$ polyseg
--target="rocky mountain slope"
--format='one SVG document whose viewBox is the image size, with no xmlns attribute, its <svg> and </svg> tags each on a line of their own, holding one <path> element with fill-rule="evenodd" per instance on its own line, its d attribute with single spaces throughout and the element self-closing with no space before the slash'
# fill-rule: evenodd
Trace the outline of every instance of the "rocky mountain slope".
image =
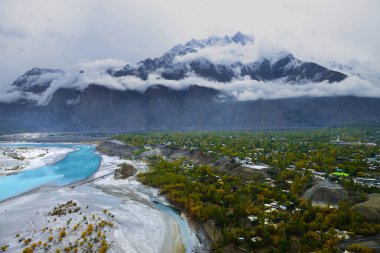
<svg viewBox="0 0 380 253">
<path fill-rule="evenodd" d="M 21 102 L 14 104 L 4 104 L 0 105 L 1 124 L 12 128 L 30 130 L 61 131 L 76 130 L 113 132 L 122 131 L 192 130 L 201 129 L 247 129 L 270 128 L 297 128 L 330 126 L 350 122 L 358 122 L 366 120 L 376 120 L 380 118 L 380 113 L 378 109 L 380 105 L 380 99 L 347 97 L 307 98 L 297 98 L 273 100 L 242 101 L 224 101 L 217 90 L 196 86 L 192 86 L 184 90 L 175 90 L 162 86 L 152 86 L 142 93 L 130 90 L 124 91 L 113 90 L 97 85 L 91 85 L 82 92 L 69 89 L 58 89 L 49 104 L 45 106 L 36 106 Z M 72 104 L 66 101 L 79 101 Z"/>
</svg>

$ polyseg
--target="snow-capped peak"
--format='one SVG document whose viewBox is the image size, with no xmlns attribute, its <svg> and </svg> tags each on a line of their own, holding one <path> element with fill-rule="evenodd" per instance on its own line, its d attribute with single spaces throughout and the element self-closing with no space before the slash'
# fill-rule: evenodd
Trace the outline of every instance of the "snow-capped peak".
<svg viewBox="0 0 380 253">
<path fill-rule="evenodd" d="M 36 67 L 31 69 L 24 73 L 24 74 L 14 81 L 12 85 L 14 90 L 33 92 L 37 93 L 45 91 L 49 87 L 51 82 L 60 75 L 64 74 L 64 70 L 54 69 L 36 68 Z"/>
<path fill-rule="evenodd" d="M 208 39 L 203 39 L 199 40 L 193 39 L 187 42 L 184 46 L 187 47 L 195 49 L 199 49 L 207 47 L 216 46 L 222 46 L 234 43 L 243 45 L 252 44 L 254 43 L 254 37 L 250 35 L 246 35 L 242 33 L 240 31 L 230 37 L 230 36 L 225 35 L 227 36 L 221 37 L 213 35 L 207 38 Z"/>
<path fill-rule="evenodd" d="M 63 71 L 58 69 L 53 69 L 41 68 L 35 67 L 25 72 L 20 78 L 23 77 L 33 76 L 37 76 L 48 73 L 58 73 Z"/>
<path fill-rule="evenodd" d="M 249 44 L 253 44 L 254 42 L 254 36 L 244 34 L 239 31 L 233 36 L 232 36 L 231 40 L 236 43 L 238 43 L 244 45 Z"/>
<path fill-rule="evenodd" d="M 189 41 L 184 44 L 179 44 L 175 46 L 165 53 L 159 58 L 154 59 L 158 68 L 160 68 L 172 63 L 175 57 L 179 56 L 183 56 L 191 53 L 195 53 L 202 49 L 216 47 L 232 45 L 234 44 L 244 46 L 249 45 L 253 45 L 254 41 L 254 37 L 250 35 L 246 35 L 240 32 L 238 32 L 232 36 L 227 36 L 221 37 L 213 35 L 205 39 L 201 39 L 199 40 L 193 39 Z"/>
</svg>

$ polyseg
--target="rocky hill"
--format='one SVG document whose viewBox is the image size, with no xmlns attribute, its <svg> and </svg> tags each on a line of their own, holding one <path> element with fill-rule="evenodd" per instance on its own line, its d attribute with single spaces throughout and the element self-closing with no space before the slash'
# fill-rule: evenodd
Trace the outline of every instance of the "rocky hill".
<svg viewBox="0 0 380 253">
<path fill-rule="evenodd" d="M 325 206 L 326 205 L 334 206 L 338 206 L 339 202 L 344 201 L 346 201 L 350 199 L 350 197 L 348 193 L 342 186 L 337 183 L 332 182 L 328 180 L 325 180 L 315 185 L 309 189 L 305 192 L 303 197 L 308 200 L 311 200 L 313 204 Z"/>
</svg>

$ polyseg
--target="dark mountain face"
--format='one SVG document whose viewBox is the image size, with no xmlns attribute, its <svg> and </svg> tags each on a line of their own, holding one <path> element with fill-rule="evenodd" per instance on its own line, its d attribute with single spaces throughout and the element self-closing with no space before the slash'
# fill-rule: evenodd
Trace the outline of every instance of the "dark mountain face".
<svg viewBox="0 0 380 253">
<path fill-rule="evenodd" d="M 123 91 L 113 90 L 97 85 L 91 85 L 82 92 L 68 89 L 61 89 L 56 92 L 48 106 L 39 106 L 18 103 L 14 104 L 0 104 L 1 125 L 6 127 L 32 131 L 93 131 L 108 132 L 141 131 L 182 130 L 213 129 L 242 129 L 318 127 L 380 119 L 380 99 L 348 97 L 302 98 L 271 100 L 247 101 L 242 102 L 223 98 L 222 94 L 217 90 L 196 86 L 192 86 L 182 90 L 175 90 L 160 85 L 152 86 L 143 93 L 131 90 Z"/>
<path fill-rule="evenodd" d="M 218 82 L 230 82 L 234 76 L 234 73 L 231 68 L 223 65 L 216 64 L 212 64 L 211 62 L 204 59 L 199 59 L 201 60 L 194 61 L 190 63 L 190 66 L 192 70 L 193 71 L 199 76 L 205 78 L 205 79 L 214 80 Z"/>
<path fill-rule="evenodd" d="M 115 77 L 128 76 L 134 76 L 138 77 L 143 80 L 147 80 L 147 78 L 149 74 L 149 70 L 145 65 L 141 64 L 136 68 L 130 65 L 127 65 L 123 67 L 123 69 L 112 72 L 110 69 L 108 72 L 109 74 Z"/>
<path fill-rule="evenodd" d="M 272 81 L 281 79 L 282 81 L 295 83 L 306 82 L 319 82 L 326 81 L 330 83 L 335 82 L 339 82 L 343 80 L 347 77 L 345 74 L 331 70 L 312 62 L 303 62 L 297 59 L 293 55 L 288 54 L 273 62 L 265 58 L 260 59 L 254 62 L 246 64 L 237 63 L 228 65 L 213 63 L 206 59 L 200 58 L 194 60 L 187 63 L 181 63 L 173 62 L 174 57 L 162 59 L 157 59 L 153 60 L 149 59 L 141 62 L 136 66 L 127 65 L 123 69 L 108 73 L 116 77 L 125 76 L 135 76 L 146 81 L 148 74 L 156 71 L 161 72 L 161 77 L 165 79 L 174 80 L 180 80 L 194 73 L 198 76 L 206 79 L 218 82 L 230 82 L 233 78 L 240 79 L 248 75 L 252 80 L 265 81 Z"/>
<path fill-rule="evenodd" d="M 255 62 L 244 64 L 238 63 L 227 65 L 213 63 L 206 59 L 201 58 L 185 63 L 174 63 L 169 61 L 164 64 L 161 62 L 154 62 L 154 60 L 148 59 L 139 63 L 138 67 L 127 65 L 123 69 L 108 73 L 115 77 L 126 76 L 135 76 L 145 81 L 149 74 L 155 71 L 159 71 L 162 78 L 170 80 L 180 80 L 189 76 L 193 73 L 200 77 L 217 82 L 230 82 L 233 78 L 238 79 L 248 76 L 253 80 L 264 81 L 272 81 L 281 79 L 282 81 L 295 83 L 306 82 L 319 82 L 326 81 L 330 83 L 343 81 L 347 76 L 342 73 L 328 69 L 315 63 L 309 62 L 303 62 L 295 58 L 290 53 L 277 61 L 272 62 L 267 59 L 263 58 Z"/>
</svg>

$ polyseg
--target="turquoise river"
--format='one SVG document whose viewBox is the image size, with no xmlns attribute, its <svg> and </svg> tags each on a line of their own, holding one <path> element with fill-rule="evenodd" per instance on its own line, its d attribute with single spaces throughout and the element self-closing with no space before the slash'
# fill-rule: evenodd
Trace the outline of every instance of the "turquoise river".
<svg viewBox="0 0 380 253">
<path fill-rule="evenodd" d="M 61 160 L 53 164 L 40 167 L 35 169 L 22 171 L 16 174 L 0 177 L 0 202 L 9 198 L 14 197 L 37 188 L 45 185 L 62 186 L 86 179 L 96 172 L 100 165 L 101 161 L 100 155 L 96 151 L 95 145 L 73 144 L 51 143 L 38 143 L 18 144 L 0 143 L 0 147 L 57 147 L 70 148 L 74 149 Z M 186 220 L 180 217 L 176 210 L 159 202 L 154 201 L 155 206 L 176 220 L 179 226 L 184 242 L 186 248 L 186 252 L 191 252 L 195 245 L 192 239 L 192 233 Z"/>
</svg>

